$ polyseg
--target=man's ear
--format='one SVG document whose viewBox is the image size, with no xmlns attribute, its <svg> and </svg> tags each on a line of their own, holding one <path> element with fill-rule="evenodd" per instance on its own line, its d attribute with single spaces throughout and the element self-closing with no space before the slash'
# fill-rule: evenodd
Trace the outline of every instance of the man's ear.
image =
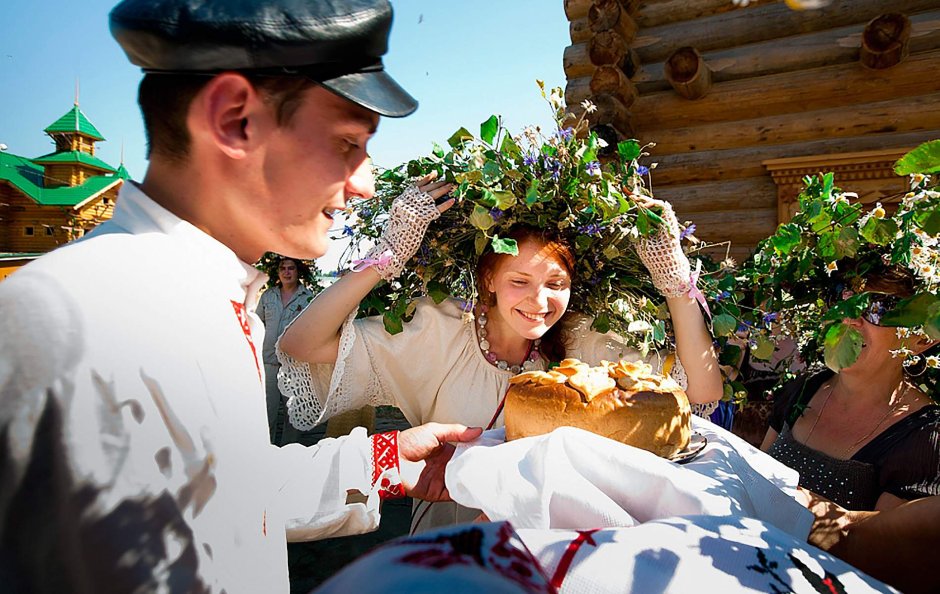
<svg viewBox="0 0 940 594">
<path fill-rule="evenodd" d="M 233 159 L 242 159 L 259 140 L 263 133 L 269 127 L 270 110 L 254 86 L 242 74 L 231 72 L 216 75 L 199 93 L 194 101 L 189 113 L 190 127 L 194 137 L 198 135 L 203 140 L 212 144 L 222 153 Z"/>
</svg>

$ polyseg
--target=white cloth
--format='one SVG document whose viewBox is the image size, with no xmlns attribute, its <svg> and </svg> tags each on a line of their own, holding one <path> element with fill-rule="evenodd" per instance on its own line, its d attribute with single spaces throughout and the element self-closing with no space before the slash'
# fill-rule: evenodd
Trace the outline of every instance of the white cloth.
<svg viewBox="0 0 940 594">
<path fill-rule="evenodd" d="M 504 430 L 492 430 L 470 444 L 460 444 L 444 475 L 451 497 L 461 505 L 482 509 L 491 520 L 510 520 L 518 528 L 590 529 L 595 528 L 631 526 L 656 519 L 680 515 L 746 516 L 766 521 L 799 538 L 806 539 L 814 516 L 793 498 L 799 474 L 712 423 L 693 416 L 693 429 L 709 441 L 700 455 L 682 466 L 648 452 L 579 429 L 563 427 L 545 435 L 504 442 Z"/>
<path fill-rule="evenodd" d="M 601 530 L 590 534 L 591 542 L 586 542 L 577 549 L 567 570 L 563 572 L 559 591 L 563 594 L 613 594 L 666 593 L 685 594 L 699 592 L 774 593 L 788 592 L 813 594 L 837 592 L 856 593 L 895 592 L 892 588 L 868 576 L 846 563 L 769 523 L 746 517 L 726 516 L 690 516 L 659 519 L 630 528 Z M 579 537 L 574 531 L 520 529 L 517 533 L 528 549 L 539 561 L 545 575 L 554 577 L 569 545 Z M 827 578 L 833 581 L 833 590 L 822 584 Z"/>
<path fill-rule="evenodd" d="M 379 524 L 379 500 L 371 480 L 370 441 L 364 431 L 310 448 L 295 445 L 279 448 L 269 445 L 260 354 L 263 327 L 252 311 L 261 276 L 227 247 L 164 209 L 130 183 L 123 185 L 113 218 L 84 238 L 40 258 L 0 283 L 0 436 L 0 473 L 5 477 L 0 494 L 0 531 L 6 543 L 27 518 L 35 521 L 22 535 L 21 556 L 35 567 L 81 569 L 82 579 L 103 580 L 89 591 L 161 590 L 156 584 L 173 581 L 175 591 L 288 592 L 286 541 L 368 532 Z M 368 494 L 368 502 L 346 504 L 348 488 Z M 132 566 L 137 572 L 123 580 L 107 581 Z M 239 320 L 235 304 L 243 305 L 247 313 Z M 67 582 L 61 591 L 80 589 Z"/>
<path fill-rule="evenodd" d="M 336 364 L 307 365 L 277 351 L 282 365 L 278 380 L 281 391 L 287 397 L 290 421 L 300 429 L 308 429 L 335 415 L 367 405 L 396 405 L 412 426 L 429 422 L 452 423 L 487 427 L 506 391 L 514 372 L 498 369 L 486 360 L 478 345 L 472 316 L 465 314 L 458 302 L 450 300 L 437 304 L 428 298 L 418 301 L 413 319 L 405 324 L 402 332 L 392 335 L 386 331 L 380 317 L 355 319 L 351 316 L 344 325 Z M 572 342 L 568 349 L 569 355 L 594 365 L 603 360 L 640 360 L 640 353 L 629 347 L 614 333 L 602 334 L 592 331 L 588 317 L 577 316 L 570 332 Z M 427 503 L 416 504 L 414 531 L 472 520 L 479 514 L 476 510 L 463 510 L 451 503 L 434 503 L 426 513 Z M 654 351 L 648 361 L 656 371 L 661 371 L 665 357 Z M 672 375 L 684 381 L 681 365 L 675 364 Z M 494 426 L 500 427 L 504 424 L 500 414 Z M 539 368 L 544 368 L 545 360 L 539 360 Z"/>
<path fill-rule="evenodd" d="M 814 594 L 896 592 L 838 559 L 768 524 L 750 518 L 719 516 L 689 516 L 652 521 L 635 527 L 583 532 L 523 529 L 516 531 L 507 522 L 472 524 L 449 527 L 382 545 L 339 572 L 314 592 L 320 594 L 407 592 L 411 594 L 436 594 L 443 592 L 510 594 L 526 593 L 599 594 L 677 594 L 725 592 Z"/>
</svg>

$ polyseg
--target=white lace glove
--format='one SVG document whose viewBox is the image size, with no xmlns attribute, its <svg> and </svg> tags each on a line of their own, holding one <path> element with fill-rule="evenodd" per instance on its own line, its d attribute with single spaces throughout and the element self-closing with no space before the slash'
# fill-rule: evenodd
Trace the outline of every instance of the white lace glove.
<svg viewBox="0 0 940 594">
<path fill-rule="evenodd" d="M 678 221 L 670 204 L 662 202 L 662 225 L 654 235 L 642 236 L 634 243 L 638 255 L 650 274 L 654 285 L 662 295 L 668 298 L 686 295 L 689 291 L 691 279 L 691 271 L 690 262 L 680 246 Z"/>
<path fill-rule="evenodd" d="M 415 186 L 410 186 L 393 201 L 389 220 L 382 234 L 365 257 L 363 261 L 371 261 L 376 270 L 383 279 L 391 281 L 402 273 L 408 260 L 417 252 L 429 223 L 441 216 L 433 197 L 426 192 L 422 192 Z"/>
</svg>

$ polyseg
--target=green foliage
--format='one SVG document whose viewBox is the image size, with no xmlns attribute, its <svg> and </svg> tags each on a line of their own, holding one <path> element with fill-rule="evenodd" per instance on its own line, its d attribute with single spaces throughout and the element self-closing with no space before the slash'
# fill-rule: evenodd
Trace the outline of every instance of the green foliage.
<svg viewBox="0 0 940 594">
<path fill-rule="evenodd" d="M 925 175 L 940 172 L 940 140 L 933 140 L 922 144 L 898 160 L 894 168 L 895 172 L 899 175 L 924 174 Z"/>
</svg>

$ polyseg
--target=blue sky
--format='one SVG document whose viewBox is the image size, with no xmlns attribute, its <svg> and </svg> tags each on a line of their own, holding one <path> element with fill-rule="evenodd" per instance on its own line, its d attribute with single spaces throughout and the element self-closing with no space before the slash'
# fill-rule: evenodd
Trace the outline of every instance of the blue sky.
<svg viewBox="0 0 940 594">
<path fill-rule="evenodd" d="M 421 103 L 415 115 L 400 120 L 384 119 L 370 148 L 377 165 L 392 166 L 416 156 L 429 153 L 435 140 L 441 144 L 461 125 L 473 130 L 492 113 L 501 114 L 515 131 L 530 123 L 549 124 L 550 112 L 540 96 L 534 80 L 543 78 L 548 86 L 564 86 L 562 55 L 570 41 L 562 0 L 394 0 L 395 20 L 385 67 Z M 0 143 L 6 144 L 9 152 L 33 158 L 52 151 L 52 143 L 42 130 L 72 107 L 78 78 L 80 107 L 108 141 L 98 145 L 98 156 L 114 166 L 120 163 L 123 145 L 124 162 L 134 179 L 142 178 L 146 168 L 143 131 L 135 100 L 140 71 L 129 63 L 108 32 L 107 15 L 114 3 L 109 0 L 5 0 L 0 7 Z"/>
</svg>

